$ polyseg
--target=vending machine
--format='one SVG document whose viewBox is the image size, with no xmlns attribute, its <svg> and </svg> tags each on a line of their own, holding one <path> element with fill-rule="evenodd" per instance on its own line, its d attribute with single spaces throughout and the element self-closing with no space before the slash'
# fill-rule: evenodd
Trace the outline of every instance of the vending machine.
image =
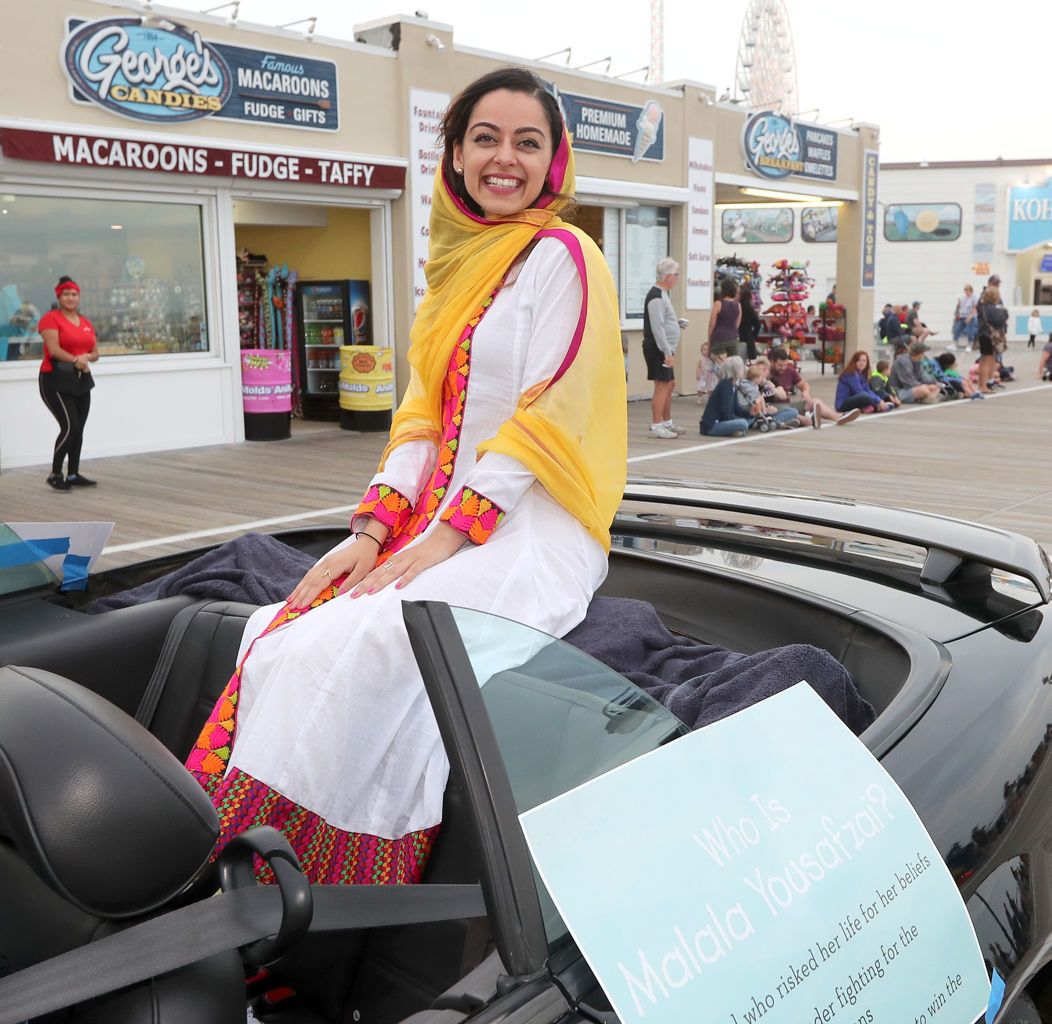
<svg viewBox="0 0 1052 1024">
<path fill-rule="evenodd" d="M 300 397 L 304 418 L 339 420 L 339 380 L 341 368 L 340 347 L 347 345 L 372 345 L 369 281 L 348 279 L 328 281 L 299 281 L 296 298 Z"/>
</svg>

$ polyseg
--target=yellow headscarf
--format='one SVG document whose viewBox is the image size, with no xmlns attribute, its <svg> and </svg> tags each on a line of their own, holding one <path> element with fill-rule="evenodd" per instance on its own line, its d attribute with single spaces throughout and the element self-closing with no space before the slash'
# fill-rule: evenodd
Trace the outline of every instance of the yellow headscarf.
<svg viewBox="0 0 1052 1024">
<path fill-rule="evenodd" d="M 477 450 L 508 453 L 527 467 L 550 493 L 609 551 L 609 526 L 623 494 L 626 478 L 627 440 L 626 391 L 617 299 L 610 271 L 600 250 L 587 235 L 559 218 L 575 188 L 573 152 L 565 129 L 547 178 L 554 196 L 545 193 L 536 206 L 508 218 L 488 220 L 471 213 L 454 193 L 442 170 L 436 177 L 431 212 L 426 296 L 420 305 L 410 335 L 410 384 L 393 420 L 391 438 L 380 465 L 397 445 L 419 438 L 438 443 L 441 433 L 441 390 L 453 350 L 469 320 L 480 311 L 519 254 L 537 237 L 556 237 L 567 246 L 581 277 L 584 298 L 578 328 L 557 375 L 520 396 L 516 412 Z"/>
</svg>

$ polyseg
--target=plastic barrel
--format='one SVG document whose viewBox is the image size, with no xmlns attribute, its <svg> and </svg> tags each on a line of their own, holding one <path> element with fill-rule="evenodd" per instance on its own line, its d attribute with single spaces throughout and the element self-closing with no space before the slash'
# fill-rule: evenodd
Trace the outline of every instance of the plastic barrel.
<svg viewBox="0 0 1052 1024">
<path fill-rule="evenodd" d="M 286 350 L 243 349 L 241 353 L 242 385 L 246 441 L 264 441 L 286 439 L 291 435 L 292 384 L 291 379 L 291 355 Z"/>
<path fill-rule="evenodd" d="M 362 345 L 341 346 L 341 371 L 339 381 L 340 426 L 344 429 L 365 431 L 390 429 L 393 401 L 393 349 Z"/>
</svg>

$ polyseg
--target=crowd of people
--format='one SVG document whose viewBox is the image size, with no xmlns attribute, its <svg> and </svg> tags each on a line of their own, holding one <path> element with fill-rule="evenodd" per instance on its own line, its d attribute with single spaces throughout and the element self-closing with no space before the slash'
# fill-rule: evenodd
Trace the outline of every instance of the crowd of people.
<svg viewBox="0 0 1052 1024">
<path fill-rule="evenodd" d="M 833 406 L 816 399 L 795 364 L 795 353 L 775 346 L 764 356 L 757 352 L 758 323 L 749 293 L 730 278 L 723 278 L 710 315 L 707 338 L 702 344 L 696 370 L 698 401 L 704 407 L 699 426 L 702 436 L 741 437 L 750 429 L 768 430 L 850 423 L 862 415 L 890 411 L 907 404 L 929 404 L 963 397 L 980 400 L 1013 379 L 1014 368 L 1005 363 L 1008 312 L 1000 296 L 1000 277 L 994 273 L 978 298 L 971 285 L 965 285 L 955 309 L 951 340 L 943 352 L 933 355 L 933 331 L 921 318 L 921 302 L 885 305 L 878 328 L 883 342 L 891 348 L 891 357 L 874 361 L 869 352 L 859 349 L 848 358 L 838 376 Z M 648 297 L 643 341 L 649 376 L 655 383 L 652 436 L 674 438 L 686 432 L 671 420 L 670 400 L 674 384 L 674 356 L 685 321 L 677 319 L 668 295 L 679 267 L 668 259 L 658 266 L 658 281 Z M 1052 380 L 1052 335 L 1041 356 L 1037 376 Z M 1043 324 L 1036 309 L 1028 321 L 1029 347 L 1033 347 Z M 955 355 L 958 346 L 969 354 L 978 348 L 976 361 L 962 370 Z"/>
</svg>

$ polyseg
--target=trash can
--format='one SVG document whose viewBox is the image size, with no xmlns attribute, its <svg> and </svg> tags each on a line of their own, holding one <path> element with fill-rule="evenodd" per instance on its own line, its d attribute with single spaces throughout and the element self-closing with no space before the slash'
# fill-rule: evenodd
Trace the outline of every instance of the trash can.
<svg viewBox="0 0 1052 1024">
<path fill-rule="evenodd" d="M 242 349 L 241 356 L 243 401 L 246 440 L 263 441 L 286 439 L 291 435 L 292 384 L 291 379 L 291 355 L 287 350 Z"/>
<path fill-rule="evenodd" d="M 341 346 L 341 369 L 339 381 L 340 426 L 344 429 L 365 431 L 388 430 L 391 425 L 393 402 L 393 349 L 363 345 Z"/>
</svg>

